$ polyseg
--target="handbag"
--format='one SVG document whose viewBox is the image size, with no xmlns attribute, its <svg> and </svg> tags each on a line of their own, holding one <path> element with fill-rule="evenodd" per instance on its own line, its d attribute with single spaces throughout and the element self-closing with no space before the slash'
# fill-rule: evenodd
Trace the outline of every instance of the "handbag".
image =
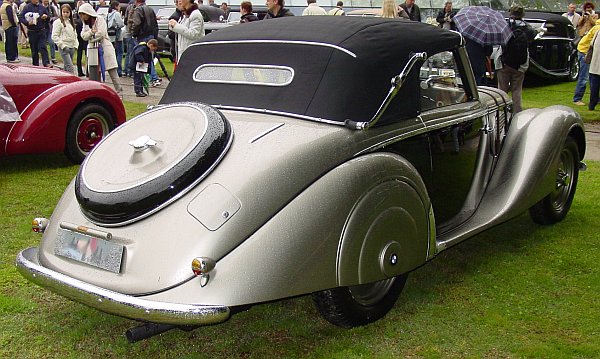
<svg viewBox="0 0 600 359">
<path fill-rule="evenodd" d="M 597 33 L 596 33 L 592 42 L 590 45 L 590 46 L 587 53 L 586 53 L 584 57 L 584 61 L 586 64 L 590 64 L 592 60 L 593 55 L 594 43 L 595 42 Z"/>
</svg>

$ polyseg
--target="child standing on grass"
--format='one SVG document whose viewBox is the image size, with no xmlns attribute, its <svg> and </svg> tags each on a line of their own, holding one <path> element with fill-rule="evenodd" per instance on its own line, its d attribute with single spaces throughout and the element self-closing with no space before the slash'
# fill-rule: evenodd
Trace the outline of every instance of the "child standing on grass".
<svg viewBox="0 0 600 359">
<path fill-rule="evenodd" d="M 54 21 L 52 31 L 52 39 L 58 48 L 64 64 L 64 70 L 71 73 L 75 74 L 73 63 L 73 59 L 75 50 L 78 46 L 78 42 L 75 25 L 72 14 L 72 10 L 69 4 L 63 4 L 61 7 L 61 16 Z"/>
<path fill-rule="evenodd" d="M 137 97 L 143 97 L 147 96 L 143 89 L 143 77 L 147 74 L 150 67 L 150 63 L 153 59 L 153 54 L 158 48 L 158 41 L 155 39 L 151 39 L 146 42 L 140 42 L 133 50 L 133 59 L 130 70 L 134 75 L 134 89 Z"/>
</svg>

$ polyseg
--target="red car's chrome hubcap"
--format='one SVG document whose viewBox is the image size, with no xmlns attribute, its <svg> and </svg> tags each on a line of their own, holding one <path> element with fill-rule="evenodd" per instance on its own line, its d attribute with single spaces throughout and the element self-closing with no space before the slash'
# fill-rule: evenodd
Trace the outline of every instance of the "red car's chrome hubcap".
<svg viewBox="0 0 600 359">
<path fill-rule="evenodd" d="M 92 118 L 88 118 L 83 121 L 79 127 L 77 135 L 77 141 L 79 146 L 82 151 L 88 152 L 92 150 L 99 141 L 103 138 L 104 132 L 102 124 L 100 120 Z"/>
</svg>

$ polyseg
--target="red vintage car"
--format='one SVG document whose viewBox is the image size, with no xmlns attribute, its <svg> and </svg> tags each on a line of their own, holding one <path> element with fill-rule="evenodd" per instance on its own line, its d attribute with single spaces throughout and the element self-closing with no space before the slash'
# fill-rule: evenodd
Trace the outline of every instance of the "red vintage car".
<svg viewBox="0 0 600 359">
<path fill-rule="evenodd" d="M 20 65 L 0 64 L 0 156 L 22 154 L 64 152 L 69 159 L 80 164 L 87 154 L 112 130 L 126 120 L 125 110 L 118 94 L 110 87 L 98 82 L 83 80 L 62 70 Z"/>
</svg>

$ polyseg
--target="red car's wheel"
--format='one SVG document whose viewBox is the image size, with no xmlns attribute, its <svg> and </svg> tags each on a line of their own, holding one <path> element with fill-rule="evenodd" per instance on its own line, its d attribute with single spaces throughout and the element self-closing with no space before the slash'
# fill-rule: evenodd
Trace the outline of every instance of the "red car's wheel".
<svg viewBox="0 0 600 359">
<path fill-rule="evenodd" d="M 76 163 L 81 163 L 90 151 L 115 127 L 114 122 L 108 110 L 101 106 L 96 104 L 87 104 L 76 110 L 68 123 L 65 153 L 70 160 Z"/>
</svg>

